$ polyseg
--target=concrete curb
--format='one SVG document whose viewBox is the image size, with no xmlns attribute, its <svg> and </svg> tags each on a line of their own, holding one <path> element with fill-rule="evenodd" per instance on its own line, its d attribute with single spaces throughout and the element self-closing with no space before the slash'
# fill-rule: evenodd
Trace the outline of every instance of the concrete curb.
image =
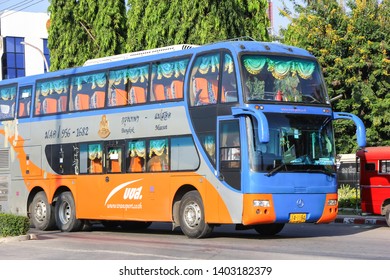
<svg viewBox="0 0 390 280">
<path fill-rule="evenodd" d="M 2 243 L 6 243 L 20 241 L 32 240 L 36 240 L 37 238 L 38 237 L 34 234 L 26 234 L 28 235 L 12 236 L 4 237 L 0 237 L 0 244 Z"/>
<path fill-rule="evenodd" d="M 354 224 L 358 224 L 362 225 L 363 224 L 371 225 L 388 226 L 384 217 L 371 217 L 373 216 L 368 217 L 364 217 L 360 216 L 359 217 L 349 216 L 340 216 L 336 218 L 335 223 Z"/>
</svg>

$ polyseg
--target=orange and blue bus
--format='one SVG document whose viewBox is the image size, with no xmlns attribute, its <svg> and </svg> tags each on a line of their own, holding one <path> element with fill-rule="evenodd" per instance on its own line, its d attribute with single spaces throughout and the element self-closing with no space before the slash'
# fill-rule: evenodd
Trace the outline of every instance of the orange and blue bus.
<svg viewBox="0 0 390 280">
<path fill-rule="evenodd" d="M 365 147 L 365 129 L 361 120 L 353 114 L 333 112 L 319 64 L 314 56 L 302 49 L 277 43 L 232 40 L 202 46 L 180 45 L 104 58 L 90 61 L 83 66 L 0 82 L 0 211 L 29 216 L 33 225 L 40 230 L 58 229 L 62 231 L 78 231 L 93 223 L 132 229 L 146 228 L 153 222 L 168 222 L 191 238 L 207 237 L 215 226 L 227 224 L 236 225 L 237 229 L 255 229 L 259 234 L 272 235 L 279 233 L 286 223 L 328 223 L 336 219 L 338 208 L 337 183 L 333 121 L 339 119 L 352 120 L 356 125 L 358 146 Z"/>
</svg>

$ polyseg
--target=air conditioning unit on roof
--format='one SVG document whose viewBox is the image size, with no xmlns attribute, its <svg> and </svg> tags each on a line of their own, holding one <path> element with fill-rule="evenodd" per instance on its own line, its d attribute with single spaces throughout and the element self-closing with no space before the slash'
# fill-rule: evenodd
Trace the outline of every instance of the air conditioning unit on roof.
<svg viewBox="0 0 390 280">
<path fill-rule="evenodd" d="M 181 45 L 176 45 L 159 48 L 152 49 L 148 50 L 140 51 L 129 53 L 98 58 L 87 60 L 84 64 L 84 66 L 92 65 L 110 62 L 124 60 L 132 58 L 147 56 L 156 54 L 169 52 L 188 49 L 198 47 L 198 45 L 180 44 Z"/>
</svg>

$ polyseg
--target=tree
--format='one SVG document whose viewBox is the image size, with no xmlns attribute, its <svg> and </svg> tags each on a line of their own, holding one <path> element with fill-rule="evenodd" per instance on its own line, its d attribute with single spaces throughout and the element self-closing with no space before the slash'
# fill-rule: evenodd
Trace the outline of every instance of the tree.
<svg viewBox="0 0 390 280">
<path fill-rule="evenodd" d="M 337 111 L 351 112 L 359 116 L 366 125 L 367 139 L 368 145 L 374 146 L 385 145 L 390 145 L 390 113 L 388 109 L 390 105 L 390 63 L 389 56 L 390 46 L 389 27 L 386 21 L 390 12 L 389 0 L 385 0 L 379 4 L 374 0 L 358 0 L 354 2 L 348 2 L 346 9 L 334 0 L 323 0 L 309 3 L 305 6 L 294 3 L 295 10 L 299 16 L 293 17 L 291 24 L 282 32 L 285 43 L 295 45 L 311 51 L 318 59 L 323 68 L 325 80 L 331 97 L 335 97 L 341 94 L 343 97 L 332 104 Z M 355 129 L 350 121 L 337 121 L 335 125 L 337 150 L 341 153 L 349 153 L 356 150 Z"/>
<path fill-rule="evenodd" d="M 126 37 L 126 6 L 124 0 L 120 1 L 114 0 L 101 1 L 87 0 L 50 0 L 49 13 L 50 11 L 50 22 L 48 43 L 51 59 L 51 70 L 67 68 L 81 65 L 88 59 L 122 53 L 125 47 Z"/>
<path fill-rule="evenodd" d="M 76 24 L 75 13 L 78 1 L 74 0 L 50 0 L 50 5 L 48 9 L 50 14 L 50 25 L 48 31 L 48 45 L 50 53 L 51 70 L 54 70 L 66 68 L 81 64 L 85 61 L 80 61 L 80 54 L 84 54 L 89 53 L 89 46 L 85 43 L 87 40 L 85 33 L 80 24 Z"/>
<path fill-rule="evenodd" d="M 181 0 L 161 1 L 129 0 L 127 41 L 128 51 L 135 51 L 185 43 L 192 44 L 204 44 L 216 41 L 230 39 L 245 36 L 249 36 L 259 40 L 268 40 L 267 28 L 270 24 L 266 13 L 267 9 L 267 0 L 227 0 L 223 1 L 215 0 Z"/>
</svg>

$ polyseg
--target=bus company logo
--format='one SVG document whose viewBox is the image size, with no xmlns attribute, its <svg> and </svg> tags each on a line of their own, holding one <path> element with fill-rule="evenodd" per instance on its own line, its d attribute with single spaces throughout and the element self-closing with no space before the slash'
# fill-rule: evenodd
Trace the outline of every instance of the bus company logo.
<svg viewBox="0 0 390 280">
<path fill-rule="evenodd" d="M 128 187 L 131 185 L 143 179 L 138 179 L 136 180 L 130 181 L 119 185 L 112 190 L 107 197 L 105 201 L 105 205 L 107 205 L 107 204 L 111 198 L 122 190 L 125 189 L 123 193 L 123 199 L 126 200 L 141 200 L 142 198 L 142 186 L 138 187 Z"/>
<path fill-rule="evenodd" d="M 100 123 L 99 127 L 98 134 L 101 138 L 107 138 L 110 134 L 109 123 L 107 119 L 106 115 L 103 115 L 101 120 Z"/>
</svg>

